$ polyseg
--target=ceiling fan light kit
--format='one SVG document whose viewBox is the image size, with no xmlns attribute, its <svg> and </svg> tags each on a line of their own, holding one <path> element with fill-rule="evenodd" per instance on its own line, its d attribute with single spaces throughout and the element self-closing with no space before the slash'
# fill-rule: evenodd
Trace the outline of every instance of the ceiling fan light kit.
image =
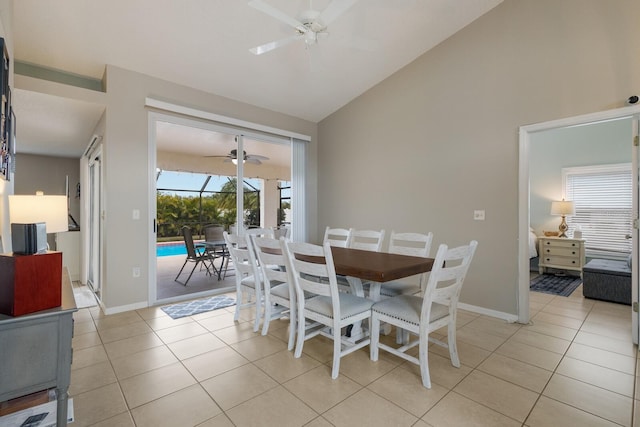
<svg viewBox="0 0 640 427">
<path fill-rule="evenodd" d="M 327 28 L 332 22 L 348 10 L 348 9 L 359 0 L 334 0 L 321 12 L 313 9 L 310 0 L 310 6 L 309 10 L 304 11 L 294 18 L 284 13 L 262 0 L 250 0 L 248 4 L 258 10 L 292 27 L 296 31 L 293 35 L 286 38 L 266 43 L 248 50 L 255 55 L 261 55 L 298 40 L 303 39 L 307 47 L 318 43 L 318 35 L 328 35 Z"/>
<path fill-rule="evenodd" d="M 264 156 L 260 155 L 251 154 L 247 154 L 246 151 L 243 151 L 243 159 L 242 164 L 247 163 L 259 165 L 265 160 L 269 160 L 269 157 Z M 224 162 L 231 162 L 235 165 L 239 164 L 238 163 L 238 155 L 237 149 L 232 149 L 229 154 L 222 156 L 218 155 L 206 156 L 204 157 L 221 157 L 225 158 Z"/>
</svg>

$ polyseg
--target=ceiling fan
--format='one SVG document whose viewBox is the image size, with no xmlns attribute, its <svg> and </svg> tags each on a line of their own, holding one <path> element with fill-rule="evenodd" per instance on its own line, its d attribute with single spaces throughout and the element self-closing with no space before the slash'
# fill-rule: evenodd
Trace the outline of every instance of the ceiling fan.
<svg viewBox="0 0 640 427">
<path fill-rule="evenodd" d="M 296 31 L 293 35 L 283 39 L 272 41 L 256 47 L 249 49 L 254 55 L 260 55 L 302 39 L 308 47 L 317 43 L 319 36 L 328 35 L 327 28 L 333 21 L 339 17 L 359 0 L 332 0 L 326 8 L 321 12 L 313 9 L 311 0 L 309 9 L 302 12 L 295 18 L 286 14 L 262 0 L 250 0 L 248 4 L 258 10 L 292 27 Z"/>
<path fill-rule="evenodd" d="M 269 158 L 265 156 L 259 155 L 247 154 L 246 151 L 243 151 L 243 163 L 247 163 L 259 165 L 265 160 L 269 160 Z M 231 162 L 237 165 L 238 161 L 238 154 L 237 149 L 232 149 L 229 154 L 222 156 L 218 155 L 206 156 L 204 157 L 221 157 L 226 158 L 223 162 Z"/>
</svg>

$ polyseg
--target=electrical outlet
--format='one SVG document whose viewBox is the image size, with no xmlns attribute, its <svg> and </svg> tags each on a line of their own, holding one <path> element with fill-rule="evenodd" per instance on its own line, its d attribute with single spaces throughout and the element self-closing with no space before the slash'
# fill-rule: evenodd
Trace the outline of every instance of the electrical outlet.
<svg viewBox="0 0 640 427">
<path fill-rule="evenodd" d="M 474 220 L 478 220 L 482 221 L 485 220 L 485 210 L 474 210 Z"/>
<path fill-rule="evenodd" d="M 140 267 L 133 267 L 132 274 L 134 278 L 139 278 L 141 274 L 141 272 Z"/>
</svg>

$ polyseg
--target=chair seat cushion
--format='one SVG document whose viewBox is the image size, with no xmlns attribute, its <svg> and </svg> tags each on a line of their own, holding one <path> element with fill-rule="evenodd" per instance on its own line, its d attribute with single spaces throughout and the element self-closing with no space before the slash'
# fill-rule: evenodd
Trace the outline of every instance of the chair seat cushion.
<svg viewBox="0 0 640 427">
<path fill-rule="evenodd" d="M 340 311 L 341 319 L 345 319 L 362 313 L 370 310 L 373 303 L 371 300 L 346 293 L 340 293 L 339 297 L 340 305 Z M 316 296 L 306 300 L 305 305 L 306 310 L 312 311 L 330 318 L 333 318 L 332 302 L 330 297 L 326 296 Z"/>
<path fill-rule="evenodd" d="M 419 293 L 421 290 L 419 286 L 415 284 L 404 282 L 390 281 L 392 282 L 386 282 L 381 284 L 380 294 L 382 295 L 391 297 L 401 295 L 411 295 Z"/>
<path fill-rule="evenodd" d="M 286 283 L 282 283 L 277 285 L 270 288 L 270 294 L 281 298 L 289 300 L 290 299 L 289 290 L 289 285 Z"/>
<path fill-rule="evenodd" d="M 376 303 L 372 307 L 373 312 L 379 313 L 405 321 L 414 325 L 419 326 L 423 299 L 420 297 L 412 295 L 402 295 L 389 298 Z M 432 322 L 448 315 L 449 311 L 448 306 L 433 302 L 431 307 L 430 322 Z"/>
<path fill-rule="evenodd" d="M 255 279 L 253 275 L 245 277 L 240 281 L 241 285 L 247 287 L 255 289 Z"/>
</svg>

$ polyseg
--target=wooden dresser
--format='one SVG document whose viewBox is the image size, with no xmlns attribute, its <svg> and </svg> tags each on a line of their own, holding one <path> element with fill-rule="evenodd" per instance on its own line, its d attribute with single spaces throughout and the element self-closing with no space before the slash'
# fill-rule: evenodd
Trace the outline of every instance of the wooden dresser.
<svg viewBox="0 0 640 427">
<path fill-rule="evenodd" d="M 581 275 L 585 262 L 585 240 L 581 239 L 550 237 L 541 237 L 539 240 L 539 271 L 541 275 L 550 268 L 565 270 L 579 271 Z"/>
</svg>

